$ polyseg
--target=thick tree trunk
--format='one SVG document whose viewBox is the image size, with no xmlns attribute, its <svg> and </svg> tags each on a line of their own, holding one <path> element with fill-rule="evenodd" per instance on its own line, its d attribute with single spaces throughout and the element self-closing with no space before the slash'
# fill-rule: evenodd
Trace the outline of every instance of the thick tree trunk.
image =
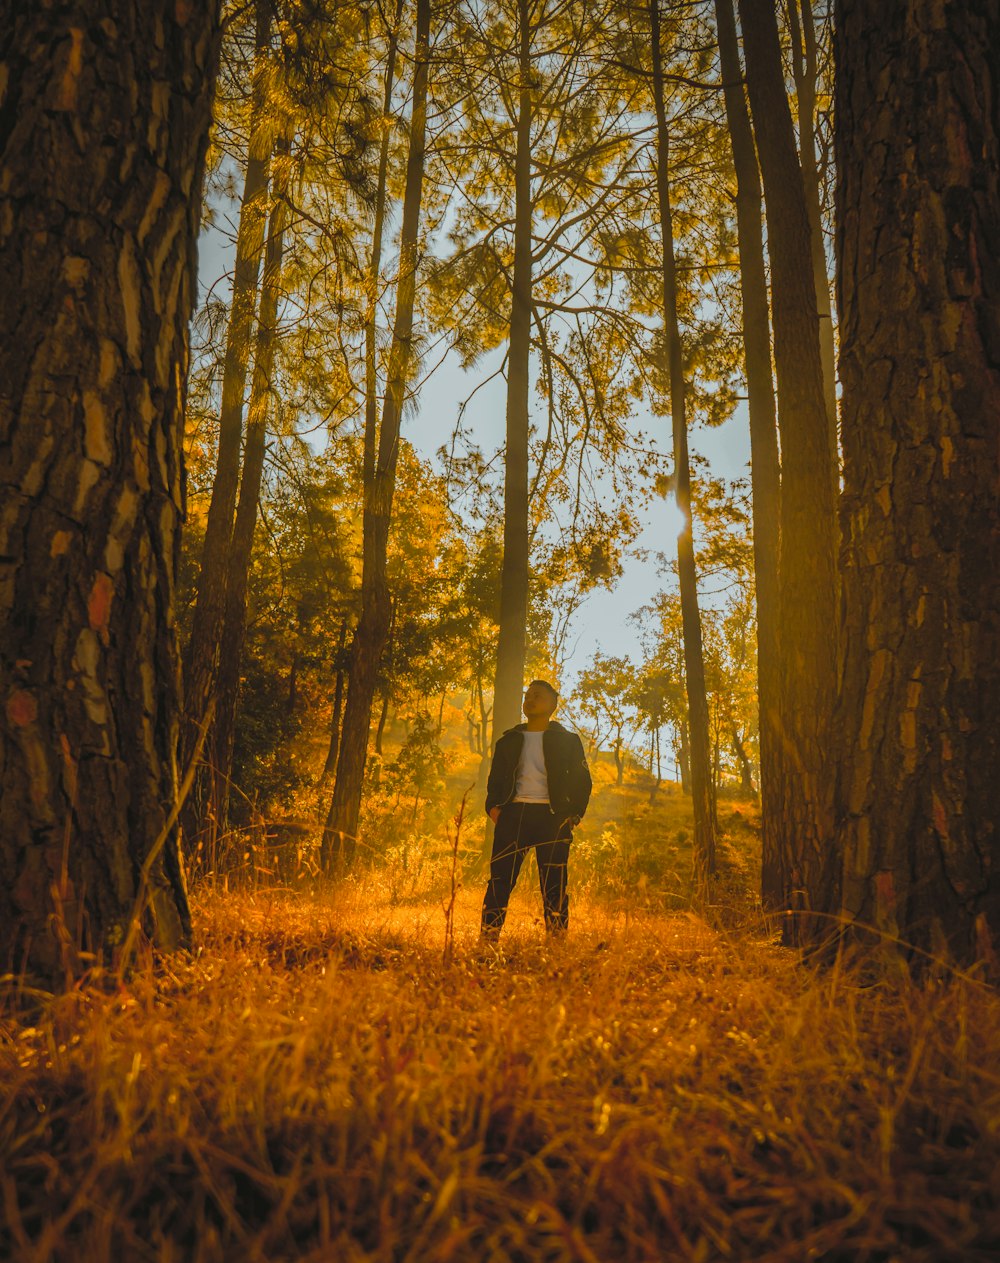
<svg viewBox="0 0 1000 1263">
<path fill-rule="evenodd" d="M 678 313 L 669 166 L 669 140 L 660 39 L 659 0 L 652 0 L 649 7 L 652 55 L 652 77 L 657 133 L 656 177 L 663 246 L 663 283 L 664 327 L 667 345 L 673 439 L 675 496 L 687 524 L 677 538 L 678 560 L 690 742 L 691 785 L 694 815 L 694 854 L 703 877 L 715 872 L 715 816 L 713 804 L 709 719 L 693 540 L 684 365 Z"/>
<path fill-rule="evenodd" d="M 409 148 L 403 206 L 396 313 L 375 468 L 371 485 L 365 496 L 363 538 L 362 608 L 354 638 L 336 782 L 323 838 L 323 864 L 328 868 L 335 853 L 350 864 L 355 850 L 374 693 L 391 620 L 391 602 L 386 571 L 387 555 L 400 436 L 400 427 L 410 361 L 418 258 L 417 251 L 424 168 L 429 48 L 430 0 L 417 0 L 416 55 Z"/>
<path fill-rule="evenodd" d="M 289 144 L 287 137 L 276 146 L 276 175 L 266 243 L 257 330 L 254 345 L 254 361 L 238 504 L 230 548 L 225 585 L 225 615 L 221 634 L 217 686 L 217 705 L 212 729 L 210 770 L 212 789 L 212 816 L 221 835 L 227 831 L 236 719 L 246 627 L 246 601 L 265 456 L 268 418 L 273 390 L 272 384 L 285 231 L 288 217 Z"/>
<path fill-rule="evenodd" d="M 203 165 L 217 53 L 217 5 L 180 6 L 160 0 L 93 0 L 71 6 L 22 5 L 4 32 L 4 88 L 0 130 L 0 276 L 0 676 L 0 970 L 13 968 L 52 982 L 78 966 L 77 947 L 103 952 L 124 943 L 133 911 L 147 909 L 145 927 L 159 945 L 171 949 L 189 937 L 190 921 L 173 825 L 178 794 L 179 661 L 173 619 L 183 492 L 182 445 L 184 396 Z"/>
<path fill-rule="evenodd" d="M 210 700 L 215 694 L 226 599 L 226 580 L 240 474 L 244 400 L 266 220 L 269 173 L 274 131 L 268 112 L 266 71 L 271 30 L 272 0 L 256 0 L 256 48 L 249 127 L 248 155 L 238 228 L 231 304 L 224 359 L 216 470 L 208 513 L 191 633 L 184 655 L 184 721 L 181 738 L 182 761 L 188 759 Z M 184 830 L 189 848 L 202 831 L 211 799 L 211 775 L 207 769 L 199 775 L 184 811 Z"/>
<path fill-rule="evenodd" d="M 844 475 L 844 557 L 845 657 L 840 797 L 844 912 L 864 925 L 965 964 L 985 959 L 996 974 L 1000 916 L 1000 498 L 997 487 L 1000 426 L 1000 113 L 1000 64 L 997 59 L 999 0 L 955 0 L 947 5 L 884 6 L 873 0 L 841 0 L 837 7 L 837 207 Z"/>
<path fill-rule="evenodd" d="M 777 869 L 775 883 L 778 905 L 802 913 L 812 905 L 810 892 L 828 889 L 838 868 L 833 850 L 833 714 L 837 675 L 836 516 L 809 226 L 793 128 L 784 82 L 773 0 L 739 0 L 750 99 L 766 203 L 781 457 L 781 504 L 778 613 L 781 632 L 779 735 L 782 753 L 780 765 L 780 812 L 774 820 Z M 811 937 L 814 928 L 800 916 L 785 918 L 786 941 Z"/>
<path fill-rule="evenodd" d="M 526 655 L 529 577 L 529 400 L 532 281 L 531 235 L 533 214 L 531 196 L 531 29 L 528 0 L 518 0 L 519 63 L 520 75 L 515 160 L 515 206 L 514 251 L 507 378 L 503 558 L 502 564 L 498 645 L 493 707 L 492 748 L 501 734 L 520 720 Z"/>
<path fill-rule="evenodd" d="M 765 907 L 779 907 L 782 895 L 776 821 L 781 811 L 780 764 L 783 757 L 778 720 L 780 685 L 780 630 L 778 592 L 780 485 L 777 427 L 770 343 L 770 316 L 762 230 L 762 193 L 754 141 L 744 91 L 732 0 L 716 0 L 715 4 L 727 119 L 732 145 L 737 186 L 736 207 L 743 317 L 743 335 L 751 446 L 754 556 L 757 623 L 759 732 L 762 823 L 762 895 Z"/>
</svg>

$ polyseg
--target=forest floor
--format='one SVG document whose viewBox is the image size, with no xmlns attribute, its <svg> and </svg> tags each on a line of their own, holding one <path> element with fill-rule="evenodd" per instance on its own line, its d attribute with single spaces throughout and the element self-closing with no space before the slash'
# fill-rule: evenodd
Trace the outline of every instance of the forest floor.
<svg viewBox="0 0 1000 1263">
<path fill-rule="evenodd" d="M 621 862 L 623 816 L 595 811 L 593 837 L 605 837 L 618 884 L 579 878 L 566 940 L 546 942 L 532 872 L 522 876 L 499 952 L 478 944 L 479 885 L 443 890 L 402 897 L 381 878 L 357 878 L 325 891 L 196 892 L 198 947 L 193 955 L 143 961 L 125 983 L 95 983 L 25 1009 L 12 991 L 0 1016 L 0 1257 L 22 1260 L 333 1260 L 345 1263 L 549 1263 L 674 1260 L 979 1261 L 1000 1257 L 1000 998 L 973 979 L 945 972 L 919 986 L 857 966 L 813 970 L 776 945 L 757 918 L 675 909 L 673 885 L 648 878 L 633 854 L 631 900 Z M 725 880 L 735 886 L 752 842 L 741 808 L 729 808 Z M 676 805 L 665 798 L 632 838 L 658 833 L 681 849 L 683 826 L 661 825 Z M 630 811 L 641 817 L 642 794 L 633 792 Z"/>
</svg>

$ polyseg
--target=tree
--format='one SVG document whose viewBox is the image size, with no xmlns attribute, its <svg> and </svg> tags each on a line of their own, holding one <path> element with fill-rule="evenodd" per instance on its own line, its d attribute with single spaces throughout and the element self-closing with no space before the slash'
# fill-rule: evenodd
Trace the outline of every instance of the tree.
<svg viewBox="0 0 1000 1263">
<path fill-rule="evenodd" d="M 1000 501 L 997 494 L 997 440 L 1000 433 L 1000 347 L 997 340 L 1000 230 L 997 33 L 1000 20 L 998 0 L 958 0 L 944 7 L 887 8 L 873 0 L 841 0 L 836 10 L 836 118 L 838 303 L 841 314 L 845 651 L 839 845 L 843 856 L 843 911 L 856 921 L 964 963 L 985 959 L 996 972 L 1000 916 L 997 831 L 1000 814 Z M 837 880 L 832 875 L 810 892 L 816 905 L 838 909 Z"/>
<path fill-rule="evenodd" d="M 771 0 L 739 0 L 750 102 L 766 205 L 781 464 L 781 497 L 778 602 L 781 633 L 781 675 L 778 714 L 781 754 L 778 772 L 781 800 L 766 840 L 774 840 L 775 854 L 764 853 L 763 891 L 770 906 L 802 910 L 809 891 L 824 886 L 835 863 L 830 847 L 833 825 L 832 717 L 837 685 L 837 528 L 830 444 L 820 347 L 809 221 L 783 74 L 775 10 Z M 801 918 L 786 918 L 786 934 L 809 933 Z"/>
<path fill-rule="evenodd" d="M 244 183 L 237 236 L 232 298 L 226 336 L 219 415 L 219 434 L 211 501 L 208 512 L 192 627 L 185 651 L 183 753 L 189 758 L 207 709 L 215 693 L 226 602 L 226 581 L 240 479 L 244 399 L 258 295 L 258 284 L 268 210 L 268 182 L 276 131 L 269 108 L 269 71 L 271 64 L 272 0 L 255 0 L 254 54 Z M 201 828 L 204 800 L 212 795 L 212 777 L 205 773 L 185 812 L 186 832 L 194 834 Z"/>
<path fill-rule="evenodd" d="M 0 649 L 5 695 L 0 724 L 0 957 L 52 980 L 79 946 L 98 952 L 122 945 L 135 912 L 147 910 L 146 929 L 166 949 L 187 939 L 190 923 L 174 828 L 178 798 L 179 663 L 174 626 L 174 594 L 183 503 L 182 437 L 189 322 L 195 291 L 193 263 L 216 58 L 217 4 L 179 5 L 163 0 L 88 1 L 69 9 L 23 5 L 5 32 L 5 92 L 0 134 L 4 207 L 0 222 L 0 342 L 3 568 L 0 602 Z"/>
<path fill-rule="evenodd" d="M 594 723 L 596 735 L 606 723 L 608 735 L 613 739 L 613 752 L 616 768 L 616 785 L 623 785 L 627 739 L 637 727 L 634 709 L 634 683 L 637 670 L 627 658 L 596 652 L 580 676 L 575 695 L 582 713 Z M 598 746 L 601 742 L 599 734 L 596 738 Z"/>
<path fill-rule="evenodd" d="M 764 901 L 778 905 L 781 895 L 773 856 L 778 854 L 777 822 L 781 811 L 780 769 L 782 756 L 778 719 L 780 694 L 780 622 L 778 588 L 780 481 L 776 414 L 771 355 L 770 315 L 762 229 L 762 194 L 756 150 L 743 85 L 733 0 L 714 0 L 725 104 L 736 179 L 736 210 L 742 307 L 742 329 L 751 447 L 754 567 L 756 606 L 759 734 L 763 851 L 768 858 L 762 874 Z"/>
<path fill-rule="evenodd" d="M 352 645 L 347 697 L 334 791 L 324 831 L 324 865 L 328 865 L 336 848 L 348 863 L 353 855 L 356 842 L 372 706 L 380 661 L 389 635 L 391 601 L 386 569 L 402 414 L 412 356 L 414 308 L 419 257 L 418 240 L 423 187 L 430 50 L 430 0 L 417 0 L 415 60 L 409 143 L 401 227 L 399 274 L 391 352 L 374 466 L 364 488 L 364 545 L 361 612 Z"/>
<path fill-rule="evenodd" d="M 694 823 L 694 851 L 698 865 L 705 875 L 715 872 L 715 813 L 712 793 L 708 709 L 694 551 L 688 447 L 688 427 L 684 353 L 679 322 L 670 171 L 670 134 L 666 107 L 660 10 L 661 0 L 649 0 L 653 100 L 657 130 L 656 175 L 662 242 L 662 279 L 664 318 L 669 374 L 674 462 L 674 495 L 685 522 L 677 537 L 678 570 L 683 626 Z"/>
</svg>

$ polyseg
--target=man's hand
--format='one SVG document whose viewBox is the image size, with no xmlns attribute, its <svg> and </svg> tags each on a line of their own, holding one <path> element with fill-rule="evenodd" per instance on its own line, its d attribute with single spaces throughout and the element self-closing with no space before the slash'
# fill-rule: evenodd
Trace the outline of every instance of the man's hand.
<svg viewBox="0 0 1000 1263">
<path fill-rule="evenodd" d="M 495 826 L 498 823 L 501 811 L 500 806 L 494 806 L 489 810 L 488 814 Z"/>
</svg>

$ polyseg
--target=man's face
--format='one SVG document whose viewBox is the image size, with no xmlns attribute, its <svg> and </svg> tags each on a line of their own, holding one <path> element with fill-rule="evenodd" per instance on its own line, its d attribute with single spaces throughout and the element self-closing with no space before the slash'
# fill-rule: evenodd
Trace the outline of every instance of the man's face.
<svg viewBox="0 0 1000 1263">
<path fill-rule="evenodd" d="M 549 690 L 536 684 L 531 684 L 525 692 L 522 705 L 523 713 L 528 719 L 551 715 L 555 711 L 556 699 Z"/>
</svg>

